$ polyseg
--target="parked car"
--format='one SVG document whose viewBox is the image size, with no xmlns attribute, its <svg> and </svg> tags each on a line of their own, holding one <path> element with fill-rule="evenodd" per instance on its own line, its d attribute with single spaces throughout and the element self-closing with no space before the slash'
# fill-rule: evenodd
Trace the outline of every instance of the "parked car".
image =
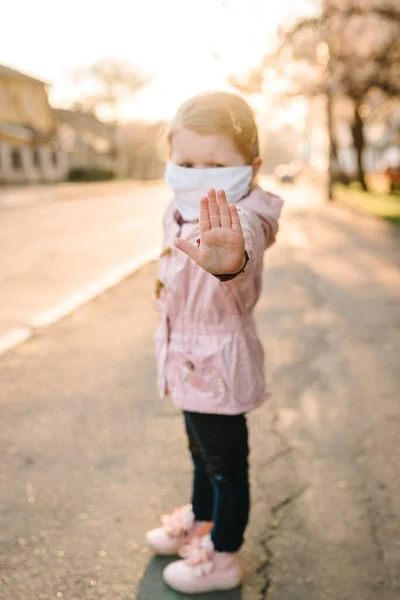
<svg viewBox="0 0 400 600">
<path fill-rule="evenodd" d="M 282 183 L 290 183 L 290 184 L 294 183 L 299 174 L 299 167 L 294 164 L 281 164 L 276 167 L 274 173 L 275 177 Z"/>
</svg>

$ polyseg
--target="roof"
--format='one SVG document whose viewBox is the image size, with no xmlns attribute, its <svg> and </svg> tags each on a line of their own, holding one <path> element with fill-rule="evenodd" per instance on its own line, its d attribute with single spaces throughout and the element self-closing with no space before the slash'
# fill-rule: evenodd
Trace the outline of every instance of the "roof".
<svg viewBox="0 0 400 600">
<path fill-rule="evenodd" d="M 0 121 L 0 140 L 5 139 L 13 142 L 14 143 L 19 143 L 28 144 L 33 141 L 34 137 L 33 131 L 27 127 L 11 124 Z"/>
<path fill-rule="evenodd" d="M 1 64 L 0 65 L 0 77 L 6 77 L 23 81 L 28 81 L 42 84 L 47 85 L 47 82 L 30 76 L 21 72 Z"/>
<path fill-rule="evenodd" d="M 88 132 L 104 138 L 109 139 L 112 134 L 112 126 L 109 124 L 101 121 L 92 113 L 88 111 L 67 109 L 53 109 L 60 122 L 67 124 L 75 130 L 81 132 Z"/>
<path fill-rule="evenodd" d="M 64 122 L 59 127 L 59 134 L 64 148 L 68 151 L 74 150 L 76 148 L 82 143 L 92 148 L 98 153 L 107 153 L 112 149 L 111 141 L 102 136 L 98 136 L 88 131 L 78 131 L 68 124 Z M 1 132 L 1 123 L 0 125 L 0 134 Z"/>
</svg>

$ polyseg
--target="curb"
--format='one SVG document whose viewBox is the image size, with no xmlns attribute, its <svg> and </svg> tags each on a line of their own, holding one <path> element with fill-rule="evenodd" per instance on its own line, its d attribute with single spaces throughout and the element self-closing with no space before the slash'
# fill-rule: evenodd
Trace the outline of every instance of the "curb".
<svg viewBox="0 0 400 600">
<path fill-rule="evenodd" d="M 35 331 L 50 326 L 102 294 L 142 268 L 142 267 L 158 258 L 160 253 L 160 247 L 156 247 L 126 261 L 114 268 L 102 278 L 87 285 L 66 297 L 65 299 L 46 310 L 36 314 L 26 323 L 20 326 L 12 328 L 0 335 L 0 355 L 4 354 L 30 338 L 34 335 Z"/>
</svg>

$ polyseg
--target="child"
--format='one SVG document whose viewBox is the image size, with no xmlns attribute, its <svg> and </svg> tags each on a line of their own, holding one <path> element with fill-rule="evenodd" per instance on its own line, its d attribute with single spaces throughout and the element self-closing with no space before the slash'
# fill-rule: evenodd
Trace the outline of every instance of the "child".
<svg viewBox="0 0 400 600">
<path fill-rule="evenodd" d="M 194 97 L 180 107 L 169 130 L 170 161 L 166 170 L 166 179 L 175 196 L 164 216 L 164 249 L 160 259 L 156 293 L 162 317 L 155 339 L 160 391 L 162 395 L 168 395 L 183 412 L 194 469 L 192 503 L 176 509 L 171 515 L 162 517 L 162 527 L 148 532 L 147 541 L 158 554 L 180 554 L 183 559 L 169 564 L 164 571 L 164 580 L 175 590 L 189 594 L 232 589 L 241 583 L 241 573 L 237 556 L 248 521 L 250 502 L 248 470 L 248 437 L 246 413 L 261 405 L 266 397 L 264 374 L 264 353 L 256 332 L 253 311 L 260 294 L 264 252 L 275 240 L 282 203 L 281 199 L 261 189 L 254 183 L 260 164 L 257 130 L 252 110 L 240 96 L 224 92 L 211 92 Z"/>
</svg>

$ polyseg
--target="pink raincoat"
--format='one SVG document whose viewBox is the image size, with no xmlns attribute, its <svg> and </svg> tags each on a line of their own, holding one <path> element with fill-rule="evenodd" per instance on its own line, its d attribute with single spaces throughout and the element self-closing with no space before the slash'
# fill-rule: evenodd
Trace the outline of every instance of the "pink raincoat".
<svg viewBox="0 0 400 600">
<path fill-rule="evenodd" d="M 233 415 L 247 412 L 261 405 L 268 396 L 265 385 L 263 349 L 257 335 L 253 314 L 254 308 L 261 292 L 263 260 L 264 251 L 275 242 L 282 202 L 280 198 L 259 188 L 254 188 L 249 195 L 237 204 L 249 259 L 244 272 L 231 281 L 223 282 L 205 271 L 172 244 L 175 237 L 181 237 L 195 244 L 200 235 L 198 222 L 183 223 L 172 200 L 164 215 L 164 244 L 159 263 L 159 278 L 156 283 L 156 301 L 161 312 L 162 319 L 155 336 L 159 388 L 161 396 L 169 395 L 176 406 L 184 410 L 205 413 Z"/>
</svg>

